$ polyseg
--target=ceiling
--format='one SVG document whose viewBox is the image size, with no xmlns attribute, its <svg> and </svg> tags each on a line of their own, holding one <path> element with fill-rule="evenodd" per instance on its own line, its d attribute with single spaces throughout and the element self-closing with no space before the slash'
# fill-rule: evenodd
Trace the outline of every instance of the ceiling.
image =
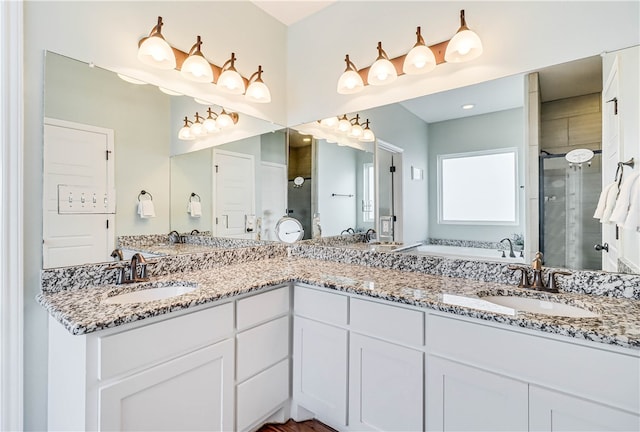
<svg viewBox="0 0 640 432">
<path fill-rule="evenodd" d="M 520 107 L 524 105 L 524 74 L 489 81 L 471 86 L 451 90 L 405 101 L 400 104 L 427 123 L 431 123 L 477 115 Z M 542 103 L 546 102 L 599 92 L 602 90 L 602 68 L 600 56 L 595 56 L 538 70 Z M 466 110 L 461 108 L 466 104 L 474 104 L 474 108 Z"/>
<path fill-rule="evenodd" d="M 284 24 L 288 26 L 297 22 L 319 11 L 335 2 L 335 0 L 326 1 L 304 0 L 273 1 L 271 0 L 253 0 L 254 4 Z"/>
</svg>

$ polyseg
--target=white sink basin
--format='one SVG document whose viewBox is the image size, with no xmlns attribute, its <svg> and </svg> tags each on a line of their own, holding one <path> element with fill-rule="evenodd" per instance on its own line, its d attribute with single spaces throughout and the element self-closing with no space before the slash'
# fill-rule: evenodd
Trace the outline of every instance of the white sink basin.
<svg viewBox="0 0 640 432">
<path fill-rule="evenodd" d="M 160 287 L 149 288 L 125 293 L 109 297 L 102 301 L 103 303 L 110 304 L 126 304 L 147 302 L 175 297 L 191 292 L 197 289 L 197 286 L 184 284 L 175 284 L 175 285 Z"/>
<path fill-rule="evenodd" d="M 532 298 L 513 296 L 487 296 L 480 299 L 491 303 L 520 311 L 529 312 L 553 316 L 557 316 L 579 318 L 594 318 L 600 316 L 591 311 L 562 303 Z"/>
</svg>

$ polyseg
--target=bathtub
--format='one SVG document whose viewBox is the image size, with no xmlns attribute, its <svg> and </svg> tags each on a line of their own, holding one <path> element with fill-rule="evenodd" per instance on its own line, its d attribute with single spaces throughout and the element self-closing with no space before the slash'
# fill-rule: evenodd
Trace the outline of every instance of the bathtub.
<svg viewBox="0 0 640 432">
<path fill-rule="evenodd" d="M 421 245 L 414 248 L 402 250 L 400 253 L 416 254 L 423 255 L 434 255 L 454 258 L 473 259 L 488 260 L 502 262 L 525 263 L 524 258 L 519 257 L 519 252 L 516 252 L 516 258 L 512 258 L 508 257 L 508 251 L 506 251 L 506 257 L 502 259 L 502 252 L 495 249 L 440 245 L 431 244 L 426 245 Z"/>
</svg>

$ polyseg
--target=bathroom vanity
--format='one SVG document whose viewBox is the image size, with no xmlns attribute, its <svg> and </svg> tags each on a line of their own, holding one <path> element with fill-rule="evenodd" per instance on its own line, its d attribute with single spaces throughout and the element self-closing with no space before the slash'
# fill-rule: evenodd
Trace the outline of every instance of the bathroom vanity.
<svg viewBox="0 0 640 432">
<path fill-rule="evenodd" d="M 154 277 L 150 283 L 169 285 L 187 281 L 198 289 L 173 297 L 142 303 L 108 304 L 105 299 L 147 288 L 149 284 L 91 286 L 77 289 L 54 284 L 37 299 L 51 314 L 49 329 L 49 428 L 98 430 L 157 429 L 255 430 L 266 421 L 300 420 L 314 417 L 339 430 L 635 430 L 640 427 L 640 305 L 638 300 L 564 292 L 553 295 L 519 289 L 510 284 L 444 275 L 455 264 L 443 258 L 439 273 L 395 270 L 383 265 L 372 265 L 367 259 L 391 259 L 392 254 L 356 251 L 362 263 L 350 264 L 304 257 L 292 247 L 291 254 Z M 571 305 L 595 313 L 597 318 L 571 318 L 516 311 L 512 314 L 482 308 L 482 297 L 516 295 Z M 451 296 L 480 302 L 466 305 L 448 300 Z M 394 259 L 408 260 L 405 255 L 396 254 Z"/>
</svg>

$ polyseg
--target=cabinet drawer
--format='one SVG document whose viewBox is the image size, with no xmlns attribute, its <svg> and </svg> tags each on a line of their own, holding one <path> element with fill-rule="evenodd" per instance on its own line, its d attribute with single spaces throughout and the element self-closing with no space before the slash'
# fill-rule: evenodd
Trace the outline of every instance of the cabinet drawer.
<svg viewBox="0 0 640 432">
<path fill-rule="evenodd" d="M 237 304 L 237 329 L 240 331 L 283 314 L 288 313 L 290 307 L 289 298 L 289 287 L 283 287 L 265 293 L 259 294 L 239 300 Z"/>
<path fill-rule="evenodd" d="M 289 398 L 289 360 L 286 359 L 267 370 L 259 374 L 247 381 L 237 386 L 237 415 L 236 430 L 243 431 L 269 415 Z"/>
<path fill-rule="evenodd" d="M 240 382 L 288 356 L 289 352 L 289 317 L 285 316 L 275 320 L 264 324 L 241 333 L 237 334 L 237 381 Z"/>
<path fill-rule="evenodd" d="M 99 338 L 98 342 L 99 350 L 99 379 L 104 380 L 122 373 L 180 355 L 190 350 L 214 343 L 232 334 L 233 330 L 233 306 L 230 302 L 223 305 L 154 323 L 146 326 Z"/>
<path fill-rule="evenodd" d="M 303 287 L 298 286 L 295 288 L 294 303 L 295 314 L 324 322 L 340 325 L 347 325 L 348 319 L 348 298 L 344 295 L 328 293 Z"/>
<path fill-rule="evenodd" d="M 424 313 L 419 311 L 358 299 L 352 299 L 351 304 L 351 330 L 365 333 L 375 337 L 410 345 L 419 346 L 424 345 Z"/>
</svg>

